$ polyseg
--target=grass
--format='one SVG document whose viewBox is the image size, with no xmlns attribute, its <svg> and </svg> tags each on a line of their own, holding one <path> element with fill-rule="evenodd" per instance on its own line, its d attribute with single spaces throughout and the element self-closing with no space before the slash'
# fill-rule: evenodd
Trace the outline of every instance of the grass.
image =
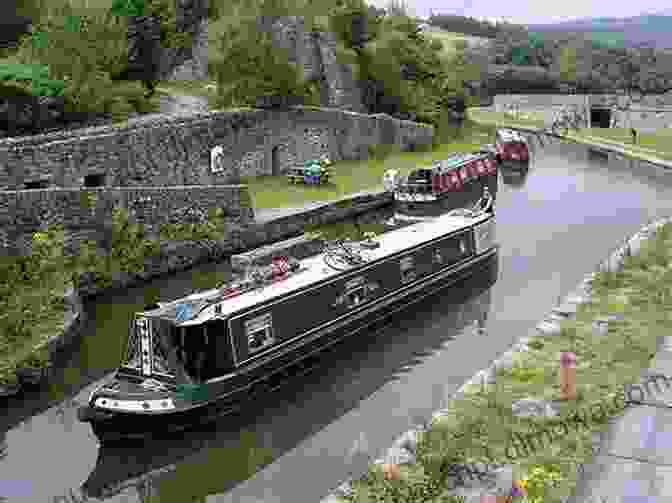
<svg viewBox="0 0 672 503">
<path fill-rule="evenodd" d="M 608 418 L 620 416 L 624 409 L 623 400 L 613 406 L 613 395 L 619 396 L 625 385 L 637 383 L 655 351 L 657 338 L 668 334 L 672 325 L 670 314 L 672 303 L 667 286 L 672 278 L 672 224 L 659 229 L 656 238 L 644 244 L 638 256 L 626 258 L 622 270 L 616 273 L 602 272 L 596 275 L 590 304 L 580 305 L 575 319 L 563 322 L 561 334 L 554 336 L 535 336 L 529 344 L 531 350 L 519 354 L 512 369 L 497 371 L 496 384 L 475 386 L 450 404 L 448 416 L 437 420 L 420 440 L 417 464 L 402 468 L 403 480 L 396 482 L 386 482 L 373 467 L 368 477 L 354 484 L 354 495 L 347 499 L 357 503 L 366 501 L 366 494 L 417 493 L 419 484 L 428 491 L 422 502 L 445 502 L 446 490 L 436 466 L 442 462 L 459 463 L 481 461 L 513 465 L 516 479 L 529 478 L 534 471 L 554 473 L 559 481 L 552 485 L 540 474 L 527 489 L 540 499 L 528 501 L 555 503 L 570 495 L 576 486 L 579 465 L 589 463 L 592 458 L 592 434 L 606 430 Z M 511 407 L 514 401 L 524 398 L 556 399 L 559 395 L 559 354 L 563 350 L 577 353 L 577 400 L 561 403 L 558 418 L 514 418 Z M 504 452 L 515 432 L 526 435 L 567 421 L 577 411 L 593 417 L 586 422 L 587 428 L 570 428 L 569 433 L 549 438 L 534 452 L 519 456 L 511 463 Z M 593 334 L 591 326 L 596 316 L 623 313 L 625 320 L 610 326 L 608 337 Z M 605 404 L 607 413 L 596 420 L 593 412 L 598 404 Z"/>
<path fill-rule="evenodd" d="M 62 330 L 64 319 L 63 306 L 60 302 L 66 289 L 65 285 L 69 284 L 69 274 L 63 270 L 49 275 L 39 284 L 17 284 L 15 291 L 20 293 L 9 298 L 1 299 L 2 311 L 0 327 L 0 384 L 4 382 L 15 382 L 15 369 L 23 366 L 33 353 L 35 347 L 46 343 L 50 337 Z M 26 331 L 19 336 L 12 335 L 7 329 L 7 322 L 22 320 L 25 324 Z"/>
<path fill-rule="evenodd" d="M 294 185 L 289 183 L 285 176 L 245 177 L 241 180 L 248 185 L 254 206 L 258 209 L 269 208 L 296 207 L 309 202 L 335 200 L 362 191 L 382 189 L 382 180 L 384 172 L 389 169 L 397 169 L 401 175 L 407 174 L 419 165 L 428 164 L 435 160 L 445 159 L 449 154 L 457 152 L 468 152 L 476 150 L 492 136 L 491 128 L 475 125 L 465 129 L 464 137 L 442 144 L 430 152 L 406 152 L 394 154 L 384 159 L 373 159 L 362 161 L 343 161 L 335 162 L 333 168 L 333 182 L 325 186 Z"/>
<path fill-rule="evenodd" d="M 568 138 L 585 143 L 590 143 L 595 141 L 613 144 L 625 149 L 634 155 L 655 157 L 672 161 L 672 130 L 664 128 L 652 133 L 638 133 L 637 144 L 633 144 L 629 128 L 582 128 L 577 131 L 571 131 L 567 133 Z M 543 120 L 535 117 L 534 113 L 522 113 L 515 117 L 505 112 L 498 112 L 474 108 L 469 110 L 469 115 L 473 120 L 482 124 L 510 127 L 522 126 L 523 127 L 540 128 L 548 126 Z"/>
<path fill-rule="evenodd" d="M 468 43 L 466 44 L 477 42 L 489 40 L 488 39 L 466 35 L 459 33 L 445 31 L 438 28 L 430 28 L 425 32 L 428 38 L 442 41 L 444 48 L 444 52 L 448 55 L 453 55 L 456 51 L 456 43 L 463 42 Z"/>
<path fill-rule="evenodd" d="M 544 127 L 545 123 L 543 119 L 532 113 L 523 113 L 515 117 L 511 114 L 504 112 L 500 112 L 485 110 L 478 108 L 470 108 L 468 113 L 470 118 L 474 121 L 478 123 L 495 126 L 510 127 L 520 126 L 535 127 Z"/>
</svg>

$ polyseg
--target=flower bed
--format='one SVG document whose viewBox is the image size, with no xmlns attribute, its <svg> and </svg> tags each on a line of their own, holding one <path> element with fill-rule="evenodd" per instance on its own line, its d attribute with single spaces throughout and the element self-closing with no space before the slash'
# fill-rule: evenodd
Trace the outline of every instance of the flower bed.
<svg viewBox="0 0 672 503">
<path fill-rule="evenodd" d="M 592 459 L 597 439 L 612 419 L 619 416 L 626 408 L 625 386 L 637 382 L 655 352 L 657 338 L 668 334 L 672 324 L 669 313 L 672 306 L 672 224 L 667 223 L 659 228 L 654 238 L 644 243 L 641 237 L 633 238 L 632 255 L 617 253 L 574 295 L 573 308 L 559 307 L 537 335 L 521 340 L 515 350 L 508 352 L 495 369 L 483 372 L 475 381 L 465 386 L 447 409 L 436 415 L 431 425 L 417 432 L 410 448 L 413 462 L 401 465 L 396 476 L 377 465 L 371 467 L 366 477 L 351 483 L 349 492 L 339 497 L 347 501 L 433 502 L 470 501 L 484 493 L 484 480 L 508 473 L 508 483 L 496 501 L 505 501 L 513 491 L 519 495 L 512 500 L 530 503 L 552 503 L 564 501 L 574 490 L 581 467 Z M 560 354 L 574 352 L 578 363 L 576 367 L 577 399 L 560 400 Z M 535 401 L 543 405 L 536 412 L 524 414 L 520 411 Z M 597 328 L 595 321 L 611 315 L 607 331 Z"/>
</svg>

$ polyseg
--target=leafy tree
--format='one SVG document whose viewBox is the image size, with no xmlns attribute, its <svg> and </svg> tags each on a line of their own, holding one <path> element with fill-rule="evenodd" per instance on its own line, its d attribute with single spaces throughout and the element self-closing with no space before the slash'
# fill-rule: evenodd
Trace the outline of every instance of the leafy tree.
<svg viewBox="0 0 672 503">
<path fill-rule="evenodd" d="M 218 85 L 218 106 L 238 106 L 243 105 L 254 106 L 260 96 L 301 96 L 305 85 L 302 79 L 300 70 L 293 64 L 289 62 L 287 52 L 273 44 L 271 34 L 267 31 L 257 29 L 256 20 L 247 20 L 244 24 L 222 35 L 219 40 L 222 57 L 213 67 Z"/>
<path fill-rule="evenodd" d="M 567 46 L 561 50 L 559 58 L 560 78 L 563 82 L 569 83 L 575 89 L 577 78 L 577 53 L 576 48 Z"/>
<path fill-rule="evenodd" d="M 59 2 L 51 0 L 49 7 L 33 25 L 31 36 L 22 37 L 16 56 L 20 63 L 48 65 L 49 78 L 65 82 L 63 93 L 67 112 L 91 112 L 125 116 L 130 111 L 150 111 L 149 103 L 142 98 L 142 89 L 113 83 L 110 75 L 120 72 L 127 64 L 127 18 L 115 17 L 108 10 L 75 8 L 66 1 Z M 32 34 L 42 33 L 44 45 L 33 44 Z M 78 29 L 74 30 L 70 19 L 78 19 Z"/>
</svg>

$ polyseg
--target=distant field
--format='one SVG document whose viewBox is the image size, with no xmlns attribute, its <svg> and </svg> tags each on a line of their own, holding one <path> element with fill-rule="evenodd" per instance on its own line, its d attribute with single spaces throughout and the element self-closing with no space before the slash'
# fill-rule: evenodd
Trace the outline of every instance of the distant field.
<svg viewBox="0 0 672 503">
<path fill-rule="evenodd" d="M 476 45 L 485 43 L 489 43 L 489 39 L 485 38 L 470 36 L 464 34 L 445 31 L 439 28 L 431 27 L 424 32 L 431 38 L 436 39 L 442 42 L 444 46 L 444 50 L 448 53 L 453 53 L 455 49 L 455 43 L 459 41 L 463 41 L 470 45 Z"/>
</svg>

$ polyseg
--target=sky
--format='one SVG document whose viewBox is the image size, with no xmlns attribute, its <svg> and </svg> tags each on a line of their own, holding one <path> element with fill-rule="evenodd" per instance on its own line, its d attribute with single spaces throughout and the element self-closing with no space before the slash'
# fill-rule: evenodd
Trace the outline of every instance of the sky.
<svg viewBox="0 0 672 503">
<path fill-rule="evenodd" d="M 671 15 L 670 0 L 644 0 L 640 2 L 634 2 L 622 0 L 574 0 L 554 1 L 544 0 L 540 1 L 524 0 L 455 0 L 451 2 L 443 0 L 404 0 L 412 14 L 421 18 L 428 17 L 431 11 L 437 14 L 452 14 L 492 20 L 504 20 L 518 24 L 543 24 L 575 19 L 591 17 L 628 17 L 665 11 L 666 14 Z M 377 7 L 385 7 L 390 0 L 367 0 L 368 3 Z"/>
</svg>

